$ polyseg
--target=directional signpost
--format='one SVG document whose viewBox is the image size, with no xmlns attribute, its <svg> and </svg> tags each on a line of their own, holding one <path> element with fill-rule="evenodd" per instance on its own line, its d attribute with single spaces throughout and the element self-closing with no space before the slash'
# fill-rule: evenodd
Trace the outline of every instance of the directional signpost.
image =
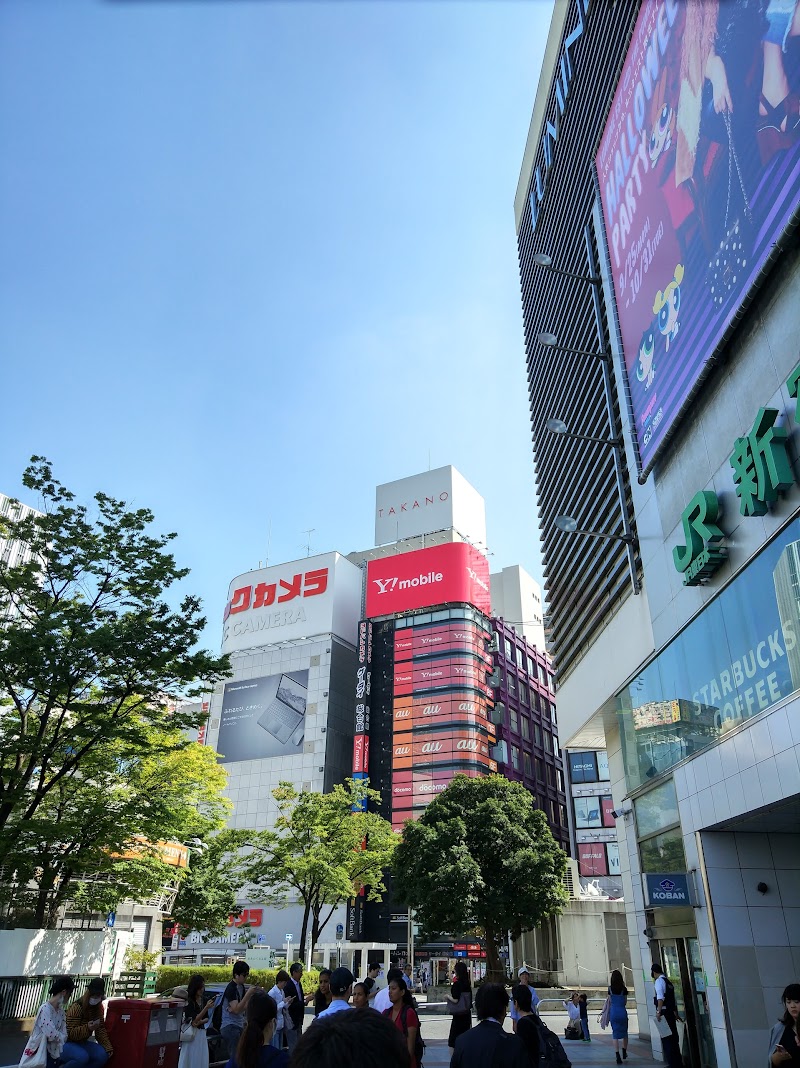
<svg viewBox="0 0 800 1068">
<path fill-rule="evenodd" d="M 290 933 L 286 933 L 285 939 L 287 948 L 286 957 L 286 967 L 288 971 L 292 963 L 291 958 L 291 946 L 293 939 L 293 933 L 289 932 Z"/>
</svg>

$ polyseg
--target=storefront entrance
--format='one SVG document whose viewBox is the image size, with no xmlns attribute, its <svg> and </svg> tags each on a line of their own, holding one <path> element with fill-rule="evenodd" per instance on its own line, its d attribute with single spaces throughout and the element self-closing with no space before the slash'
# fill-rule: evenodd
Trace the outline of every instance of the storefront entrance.
<svg viewBox="0 0 800 1068">
<path fill-rule="evenodd" d="M 683 1023 L 678 1023 L 683 1059 L 688 1068 L 716 1068 L 716 1060 L 711 1023 L 708 1010 L 705 981 L 698 939 L 692 936 L 659 939 L 658 945 L 662 966 L 667 977 L 674 985 L 679 1016 L 683 1018 Z"/>
</svg>

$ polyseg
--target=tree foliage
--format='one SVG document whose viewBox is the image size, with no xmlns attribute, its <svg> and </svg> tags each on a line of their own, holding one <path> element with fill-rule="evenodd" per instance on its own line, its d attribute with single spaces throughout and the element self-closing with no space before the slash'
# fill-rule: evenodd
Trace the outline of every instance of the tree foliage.
<svg viewBox="0 0 800 1068">
<path fill-rule="evenodd" d="M 246 881 L 240 849 L 252 835 L 251 831 L 227 829 L 197 843 L 191 854 L 190 869 L 180 887 L 171 914 L 173 921 L 179 926 L 181 935 L 194 931 L 201 932 L 205 937 L 222 935 L 227 929 L 229 917 L 239 915 L 238 896 Z"/>
<path fill-rule="evenodd" d="M 305 907 L 299 946 L 304 947 L 310 930 L 312 950 L 338 904 L 352 897 L 365 886 L 369 900 L 381 900 L 385 890 L 384 873 L 390 863 L 397 839 L 388 822 L 376 812 L 363 810 L 367 802 L 380 803 L 380 795 L 369 787 L 367 781 L 348 779 L 345 785 L 338 784 L 330 793 L 298 792 L 291 783 L 283 781 L 273 793 L 279 811 L 274 830 L 255 833 L 249 839 L 249 854 L 245 867 L 245 876 L 267 903 L 280 907 L 288 903 L 288 896 L 299 897 Z"/>
<path fill-rule="evenodd" d="M 166 549 L 175 534 L 155 536 L 148 532 L 154 516 L 148 509 L 129 510 L 124 502 L 98 491 L 92 513 L 55 479 L 48 460 L 34 456 L 23 476 L 24 486 L 38 493 L 42 514 L 14 512 L 0 519 L 0 537 L 26 542 L 32 555 L 14 567 L 0 561 L 0 872 L 7 879 L 49 848 L 62 868 L 87 850 L 114 852 L 120 839 L 104 809 L 105 785 L 112 782 L 111 808 L 144 805 L 145 797 L 117 791 L 122 777 L 114 772 L 132 761 L 138 775 L 151 780 L 150 802 L 156 804 L 158 765 L 164 752 L 181 749 L 173 740 L 185 729 L 199 725 L 201 713 L 179 699 L 193 696 L 230 673 L 228 661 L 195 648 L 205 624 L 197 597 L 185 596 L 173 610 L 165 596 L 187 573 Z M 139 886 L 143 869 L 156 862 L 152 856 L 139 858 L 133 880 Z M 107 841 L 101 844 L 99 827 L 108 828 Z M 189 811 L 170 794 L 181 813 Z M 132 822 L 120 822 L 128 831 Z"/>
<path fill-rule="evenodd" d="M 523 786 L 496 775 L 474 779 L 459 775 L 431 802 L 417 821 L 407 822 L 394 857 L 393 868 L 397 898 L 415 909 L 425 938 L 459 935 L 478 928 L 486 939 L 487 971 L 492 978 L 502 974 L 498 949 L 507 930 L 515 937 L 561 911 L 566 895 L 562 881 L 567 857 L 552 835 L 543 813 L 534 807 L 533 797 Z"/>
<path fill-rule="evenodd" d="M 186 875 L 167 862 L 157 843 L 206 836 L 224 825 L 231 804 L 222 795 L 227 776 L 208 747 L 188 742 L 180 732 L 150 732 L 144 752 L 119 740 L 94 748 L 76 768 L 47 793 L 33 818 L 13 821 L 16 838 L 13 859 L 17 889 L 14 897 L 12 917 L 18 925 L 53 926 L 60 908 L 67 903 L 78 912 L 109 912 L 123 899 L 143 900 Z"/>
</svg>

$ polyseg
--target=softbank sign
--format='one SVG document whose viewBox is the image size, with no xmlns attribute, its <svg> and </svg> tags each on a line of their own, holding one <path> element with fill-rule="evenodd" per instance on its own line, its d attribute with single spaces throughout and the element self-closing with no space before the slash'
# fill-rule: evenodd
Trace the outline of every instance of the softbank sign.
<svg viewBox="0 0 800 1068">
<path fill-rule="evenodd" d="M 466 602 L 489 614 L 490 609 L 488 560 L 478 550 L 464 543 L 447 543 L 429 548 L 368 562 L 367 575 L 366 616 L 372 617 L 404 612 L 444 603 Z"/>
</svg>

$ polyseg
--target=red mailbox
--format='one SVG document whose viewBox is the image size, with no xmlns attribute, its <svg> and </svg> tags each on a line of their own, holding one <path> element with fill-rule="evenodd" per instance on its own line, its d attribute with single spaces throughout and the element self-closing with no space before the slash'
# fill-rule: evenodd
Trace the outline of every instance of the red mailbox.
<svg viewBox="0 0 800 1068">
<path fill-rule="evenodd" d="M 179 1052 L 181 1024 L 184 1002 L 173 999 L 113 999 L 108 1004 L 106 1012 L 106 1026 L 114 1051 L 113 1061 L 115 1068 L 177 1068 Z"/>
</svg>

